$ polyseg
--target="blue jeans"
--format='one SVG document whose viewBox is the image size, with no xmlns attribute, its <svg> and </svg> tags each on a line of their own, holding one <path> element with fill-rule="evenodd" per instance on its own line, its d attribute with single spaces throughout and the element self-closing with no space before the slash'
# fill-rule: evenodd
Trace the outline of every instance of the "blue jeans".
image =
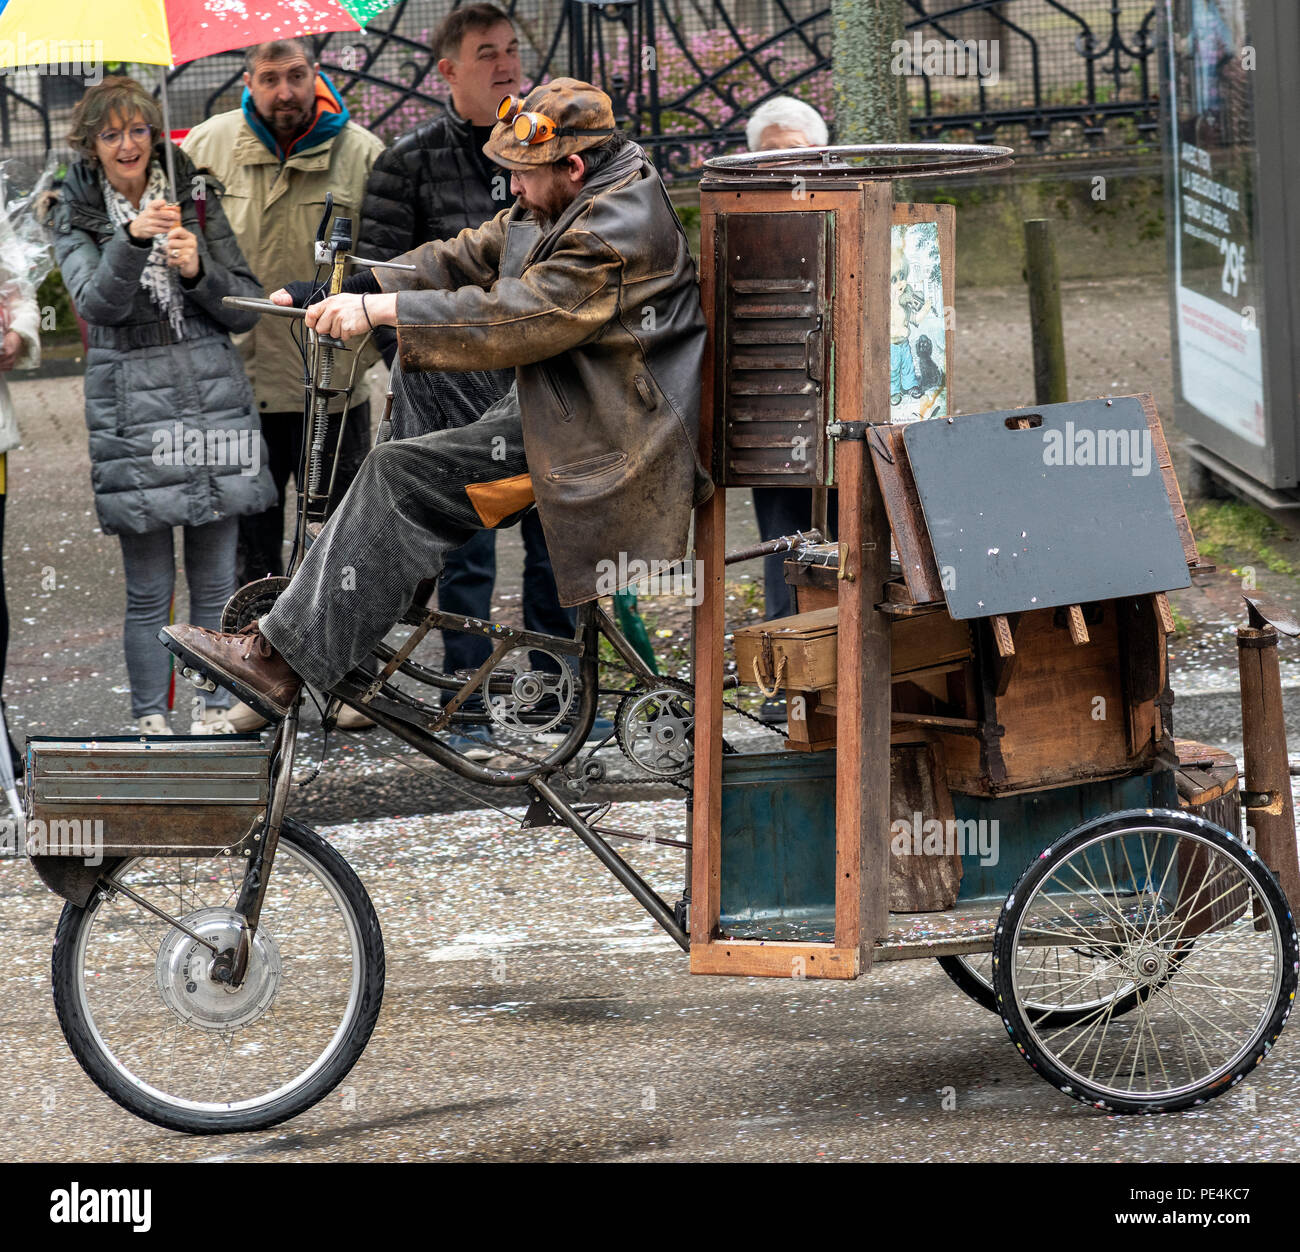
<svg viewBox="0 0 1300 1252">
<path fill-rule="evenodd" d="M 462 546 L 448 555 L 438 586 L 438 607 L 443 611 L 492 621 L 492 598 L 496 572 L 495 530 L 481 530 Z M 525 513 L 520 526 L 525 552 L 522 595 L 524 629 L 535 632 L 572 638 L 575 627 L 574 612 L 560 606 L 540 518 L 535 509 Z M 477 669 L 492 652 L 492 641 L 481 635 L 449 630 L 443 632 L 445 652 L 444 669 L 448 672 Z M 554 670 L 554 666 L 545 658 L 534 658 L 539 669 Z"/>
<path fill-rule="evenodd" d="M 126 586 L 126 608 L 124 628 L 124 647 L 131 692 L 132 716 L 137 717 L 166 713 L 171 655 L 157 642 L 157 632 L 166 624 L 175 582 L 173 527 L 137 534 L 120 533 Z M 177 612 L 177 619 L 219 631 L 222 608 L 236 587 L 235 571 L 238 519 L 233 517 L 195 527 L 184 526 L 183 553 L 190 600 L 189 617 Z M 233 700 L 229 692 L 220 688 L 201 697 L 208 707 L 229 707 Z"/>
<path fill-rule="evenodd" d="M 915 388 L 918 384 L 913 353 L 909 342 L 891 343 L 891 394 L 898 394 Z"/>
</svg>

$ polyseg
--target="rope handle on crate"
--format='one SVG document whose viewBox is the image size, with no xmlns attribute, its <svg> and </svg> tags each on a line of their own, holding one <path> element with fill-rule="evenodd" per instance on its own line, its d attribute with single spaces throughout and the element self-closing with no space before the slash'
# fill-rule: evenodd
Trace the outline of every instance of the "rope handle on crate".
<svg viewBox="0 0 1300 1252">
<path fill-rule="evenodd" d="M 787 658 L 783 653 L 777 664 L 772 687 L 770 691 L 765 685 L 760 674 L 759 663 L 759 658 L 756 654 L 753 659 L 753 667 L 755 682 L 764 698 L 769 699 L 775 696 L 782 686 L 781 676 L 786 666 Z"/>
</svg>

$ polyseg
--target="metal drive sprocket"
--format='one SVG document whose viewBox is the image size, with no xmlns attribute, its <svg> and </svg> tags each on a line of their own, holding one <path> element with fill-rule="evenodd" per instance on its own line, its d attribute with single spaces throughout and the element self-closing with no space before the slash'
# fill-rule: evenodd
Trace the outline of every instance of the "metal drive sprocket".
<svg viewBox="0 0 1300 1252">
<path fill-rule="evenodd" d="M 694 704 L 691 697 L 670 688 L 655 688 L 643 694 L 630 693 L 620 701 L 615 720 L 616 741 L 626 757 L 645 773 L 664 780 L 678 779 L 690 773 L 693 763 L 693 738 Z"/>
<path fill-rule="evenodd" d="M 487 695 L 486 704 L 490 719 L 498 726 L 515 734 L 532 735 L 550 731 L 566 720 L 574 703 L 575 687 L 573 672 L 564 658 L 544 649 L 522 646 L 509 650 L 490 670 L 483 685 Z M 533 657 L 545 657 L 555 664 L 558 673 L 535 669 Z"/>
<path fill-rule="evenodd" d="M 221 622 L 222 632 L 235 633 L 268 612 L 289 584 L 289 578 L 282 576 L 269 576 L 248 583 L 236 590 L 223 608 Z"/>
</svg>

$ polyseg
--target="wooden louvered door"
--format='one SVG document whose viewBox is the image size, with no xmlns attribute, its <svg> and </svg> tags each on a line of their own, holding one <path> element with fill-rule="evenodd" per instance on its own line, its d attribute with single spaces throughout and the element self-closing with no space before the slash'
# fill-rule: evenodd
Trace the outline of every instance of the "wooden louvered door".
<svg viewBox="0 0 1300 1252">
<path fill-rule="evenodd" d="M 718 253 L 724 260 L 715 344 L 721 347 L 723 360 L 715 362 L 715 414 L 720 424 L 715 436 L 715 480 L 725 487 L 762 486 L 814 486 L 826 483 L 829 471 L 825 432 L 829 389 L 827 364 L 830 317 L 828 262 L 831 215 L 824 212 L 734 213 L 719 220 Z"/>
</svg>

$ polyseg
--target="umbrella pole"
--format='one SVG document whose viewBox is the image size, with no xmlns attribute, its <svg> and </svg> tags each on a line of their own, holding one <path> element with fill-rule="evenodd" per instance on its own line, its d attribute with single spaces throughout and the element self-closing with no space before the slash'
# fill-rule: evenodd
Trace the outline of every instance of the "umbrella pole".
<svg viewBox="0 0 1300 1252">
<path fill-rule="evenodd" d="M 178 203 L 176 185 L 175 166 L 172 142 L 167 90 L 167 67 L 163 65 L 160 69 L 160 94 L 163 123 L 164 153 L 169 189 L 169 203 Z"/>
</svg>

